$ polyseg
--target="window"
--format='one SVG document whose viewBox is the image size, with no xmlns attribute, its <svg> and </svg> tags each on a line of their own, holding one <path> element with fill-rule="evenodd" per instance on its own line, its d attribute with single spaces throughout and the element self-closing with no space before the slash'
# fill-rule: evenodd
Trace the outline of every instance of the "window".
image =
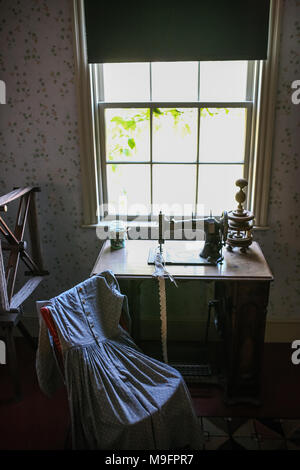
<svg viewBox="0 0 300 470">
<path fill-rule="evenodd" d="M 156 214 L 161 210 L 168 215 L 171 210 L 172 215 L 208 215 L 211 210 L 214 215 L 220 215 L 224 209 L 228 210 L 236 206 L 234 199 L 236 179 L 247 175 L 253 97 L 254 63 L 245 61 L 226 61 L 222 62 L 176 62 L 105 64 L 100 67 L 99 76 L 102 81 L 103 100 L 98 103 L 101 140 L 100 154 L 103 180 L 103 201 L 117 208 L 116 213 L 129 213 L 130 216 Z"/>
<path fill-rule="evenodd" d="M 108 202 L 120 205 L 120 211 L 130 208 L 132 216 L 141 212 L 146 216 L 151 210 L 156 214 L 161 204 L 177 203 L 181 206 L 173 211 L 182 212 L 182 205 L 187 204 L 194 213 L 207 215 L 211 211 L 218 216 L 224 210 L 234 208 L 235 180 L 243 174 L 249 181 L 247 200 L 248 208 L 254 212 L 257 227 L 266 226 L 273 133 L 274 114 L 282 0 L 271 1 L 269 33 L 268 59 L 256 61 L 147 62 L 120 64 L 88 64 L 85 44 L 84 23 L 84 9 L 82 0 L 73 0 L 76 72 L 80 115 L 81 162 L 83 181 L 84 224 L 90 226 L 99 223 L 102 214 L 99 207 Z"/>
</svg>

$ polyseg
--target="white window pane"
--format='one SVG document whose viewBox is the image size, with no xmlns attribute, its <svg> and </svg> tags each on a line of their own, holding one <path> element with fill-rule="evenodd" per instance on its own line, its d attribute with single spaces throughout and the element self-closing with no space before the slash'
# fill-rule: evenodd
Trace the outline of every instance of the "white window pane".
<svg viewBox="0 0 300 470">
<path fill-rule="evenodd" d="M 120 164 L 118 165 L 110 164 L 106 166 L 107 170 L 108 194 L 108 200 L 109 204 L 114 204 L 121 209 L 116 213 L 133 215 L 136 214 L 150 214 L 150 165 L 140 165 L 132 164 L 124 165 Z"/>
<path fill-rule="evenodd" d="M 177 215 L 182 215 L 184 210 L 184 204 L 190 205 L 190 213 L 194 210 L 195 204 L 196 171 L 196 165 L 153 165 L 153 203 L 156 207 L 154 211 L 156 214 L 160 209 L 165 213 L 167 213 L 168 208 L 173 208 L 172 214 Z"/>
<path fill-rule="evenodd" d="M 149 63 L 120 63 L 116 64 L 103 64 L 104 82 L 104 100 L 109 102 L 112 101 L 122 102 L 149 101 L 150 97 L 150 84 Z"/>
<path fill-rule="evenodd" d="M 172 162 L 189 162 L 196 161 L 197 155 L 197 109 L 193 108 L 189 109 L 185 108 L 168 109 L 168 108 L 153 109 L 153 161 Z"/>
<path fill-rule="evenodd" d="M 200 100 L 205 101 L 244 101 L 246 97 L 247 69 L 247 61 L 217 61 L 213 62 L 200 62 Z"/>
<path fill-rule="evenodd" d="M 243 165 L 199 165 L 199 172 L 198 195 L 198 205 L 203 205 L 204 214 L 197 214 L 200 215 L 209 215 L 211 210 L 213 215 L 220 216 L 224 210 L 228 211 L 236 208 L 237 204 L 235 200 L 235 195 L 238 189 L 235 185 L 235 181 L 243 176 Z"/>
<path fill-rule="evenodd" d="M 221 109 L 211 108 L 201 108 L 200 133 L 200 161 L 205 162 L 244 162 L 246 122 L 246 110 L 242 108 Z"/>
<path fill-rule="evenodd" d="M 139 108 L 123 109 L 116 108 L 105 110 L 106 138 L 106 161 L 149 161 L 150 157 L 150 110 Z"/>
<path fill-rule="evenodd" d="M 194 101 L 198 99 L 198 62 L 154 62 L 152 65 L 152 101 Z"/>
</svg>

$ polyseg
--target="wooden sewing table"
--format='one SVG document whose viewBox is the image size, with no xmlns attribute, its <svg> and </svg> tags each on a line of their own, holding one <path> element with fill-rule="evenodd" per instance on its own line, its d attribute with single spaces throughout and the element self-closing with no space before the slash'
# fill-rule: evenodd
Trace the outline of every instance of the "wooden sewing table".
<svg viewBox="0 0 300 470">
<path fill-rule="evenodd" d="M 258 243 L 253 242 L 245 255 L 236 248 L 233 252 L 223 249 L 224 262 L 216 266 L 202 265 L 167 265 L 168 271 L 177 279 L 214 281 L 214 299 L 218 300 L 217 317 L 224 345 L 225 363 L 225 399 L 228 404 L 249 403 L 256 405 L 260 405 L 261 377 L 266 317 L 269 295 L 269 287 L 273 277 Z M 147 263 L 150 248 L 157 246 L 157 241 L 151 240 L 127 240 L 125 248 L 115 251 L 111 250 L 109 239 L 102 246 L 91 274 L 97 274 L 110 269 L 118 279 L 137 281 L 151 278 L 155 267 Z M 165 245 L 166 249 L 171 245 L 179 244 L 181 251 L 183 246 L 187 249 L 194 247 L 198 244 L 200 253 L 203 242 L 199 241 L 167 241 Z M 138 314 L 130 304 L 131 312 L 134 318 Z M 133 286 L 138 283 L 132 282 Z"/>
</svg>

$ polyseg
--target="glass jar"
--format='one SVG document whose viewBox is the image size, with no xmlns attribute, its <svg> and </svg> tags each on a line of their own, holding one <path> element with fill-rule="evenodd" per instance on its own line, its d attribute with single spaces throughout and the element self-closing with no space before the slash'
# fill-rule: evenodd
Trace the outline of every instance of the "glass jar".
<svg viewBox="0 0 300 470">
<path fill-rule="evenodd" d="M 110 223 L 109 228 L 109 240 L 110 238 L 111 249 L 115 250 L 120 249 L 125 247 L 125 241 L 127 238 L 127 228 L 124 222 L 119 220 L 115 220 Z"/>
</svg>

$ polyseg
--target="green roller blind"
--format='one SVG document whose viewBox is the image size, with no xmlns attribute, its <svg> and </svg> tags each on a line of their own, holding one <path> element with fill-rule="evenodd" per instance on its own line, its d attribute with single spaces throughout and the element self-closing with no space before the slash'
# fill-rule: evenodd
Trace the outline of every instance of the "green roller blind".
<svg viewBox="0 0 300 470">
<path fill-rule="evenodd" d="M 254 60 L 267 58 L 268 28 L 270 0 L 153 0 L 149 1 L 141 0 L 133 0 L 120 2 L 85 0 L 85 10 L 88 58 L 89 63 L 135 62 L 156 61 L 232 60 Z"/>
</svg>

